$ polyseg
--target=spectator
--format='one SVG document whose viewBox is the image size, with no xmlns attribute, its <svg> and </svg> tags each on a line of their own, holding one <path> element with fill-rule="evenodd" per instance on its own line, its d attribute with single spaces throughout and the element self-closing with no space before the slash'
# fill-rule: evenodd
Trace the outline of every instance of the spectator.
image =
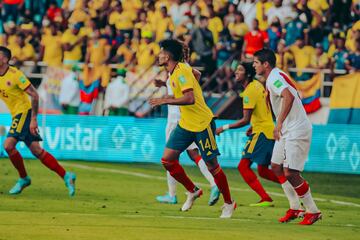
<svg viewBox="0 0 360 240">
<path fill-rule="evenodd" d="M 255 52 L 262 49 L 263 48 L 268 44 L 269 40 L 267 32 L 259 30 L 259 21 L 255 18 L 253 21 L 253 26 L 251 31 L 246 34 L 244 38 L 243 53 L 243 60 L 248 59 L 252 59 Z"/>
<path fill-rule="evenodd" d="M 259 29 L 263 31 L 265 31 L 268 27 L 268 19 L 267 15 L 269 10 L 273 5 L 274 4 L 270 1 L 266 0 L 259 0 L 256 4 L 256 19 L 258 20 L 259 24 Z"/>
<path fill-rule="evenodd" d="M 5 25 L 5 43 L 9 46 L 14 45 L 16 44 L 17 34 L 17 29 L 15 23 L 12 21 L 8 21 Z"/>
<path fill-rule="evenodd" d="M 63 58 L 63 52 L 61 47 L 61 36 L 56 25 L 57 24 L 52 23 L 50 26 L 50 34 L 43 34 L 42 37 L 41 42 L 40 53 L 38 59 L 39 61 L 43 61 L 49 66 L 54 66 L 58 67 L 61 66 Z"/>
<path fill-rule="evenodd" d="M 208 7 L 209 11 L 208 29 L 212 32 L 213 38 L 215 45 L 218 41 L 219 39 L 219 33 L 224 29 L 222 21 L 219 17 L 215 15 L 214 7 L 211 5 Z"/>
<path fill-rule="evenodd" d="M 336 47 L 336 49 L 332 57 L 332 67 L 335 69 L 345 69 L 345 64 L 348 58 L 349 54 L 348 50 L 345 47 L 345 39 L 341 37 L 337 38 L 335 43 Z"/>
<path fill-rule="evenodd" d="M 233 88 L 233 84 L 231 80 L 231 76 L 232 74 L 231 70 L 228 65 L 224 65 L 224 64 L 231 56 L 234 53 L 235 45 L 228 30 L 226 29 L 221 32 L 219 37 L 219 41 L 216 45 L 217 51 L 217 68 L 220 71 L 218 75 L 217 81 L 218 85 L 218 89 L 217 89 L 219 93 L 223 91 L 225 89 L 231 89 Z M 226 84 L 227 88 L 223 88 Z"/>
<path fill-rule="evenodd" d="M 267 32 L 269 39 L 269 48 L 273 50 L 274 51 L 276 51 L 278 43 L 281 38 L 282 34 L 282 30 L 281 25 L 279 18 L 275 17 L 269 28 L 268 27 Z"/>
<path fill-rule="evenodd" d="M 306 16 L 305 14 L 301 14 L 296 18 L 285 25 L 285 30 L 284 28 L 286 46 L 288 46 L 293 45 L 298 38 L 307 38 L 307 36 L 304 36 L 307 34 L 308 30 L 308 26 L 306 22 L 307 22 Z"/>
<path fill-rule="evenodd" d="M 256 17 L 256 0 L 241 0 L 239 4 L 238 5 L 238 11 L 242 13 L 243 16 L 245 16 L 245 22 L 247 25 L 248 26 L 252 26 L 253 22 L 253 21 Z"/>
<path fill-rule="evenodd" d="M 21 33 L 22 34 L 17 35 L 16 44 L 14 45 L 10 45 L 7 47 L 11 50 L 12 54 L 12 60 L 14 61 L 14 65 L 18 66 L 22 65 L 24 61 L 30 61 L 35 60 L 36 54 L 35 56 L 35 51 L 32 45 L 28 43 L 26 43 L 26 37 L 25 35 Z"/>
<path fill-rule="evenodd" d="M 79 75 L 81 70 L 77 65 L 73 65 L 75 66 L 72 66 L 72 71 L 63 79 L 60 90 L 59 97 L 59 101 L 61 105 L 62 109 L 63 114 L 78 114 L 79 107 L 80 103 L 80 96 L 79 79 Z"/>
<path fill-rule="evenodd" d="M 140 30 L 140 32 L 151 32 L 153 31 L 153 27 L 152 26 L 148 20 L 147 13 L 145 10 L 140 10 L 139 14 L 139 18 L 137 23 L 134 26 L 134 28 Z"/>
<path fill-rule="evenodd" d="M 199 57 L 200 62 L 205 65 L 204 75 L 206 76 L 210 76 L 215 70 L 216 64 L 215 60 L 216 56 L 216 51 L 213 37 L 212 33 L 208 28 L 208 18 L 204 16 L 200 16 L 200 22 L 199 27 L 194 30 L 192 34 L 191 46 Z"/>
<path fill-rule="evenodd" d="M 227 27 L 228 27 L 230 23 L 235 23 L 236 14 L 239 13 L 236 10 L 236 5 L 232 3 L 231 2 L 228 6 L 227 13 L 225 17 L 224 18 L 224 26 Z"/>
<path fill-rule="evenodd" d="M 298 37 L 295 43 L 289 49 L 293 55 L 294 56 L 295 66 L 298 70 L 297 74 L 292 74 L 295 80 L 308 80 L 311 76 L 310 74 L 304 73 L 301 71 L 305 68 L 311 67 L 312 60 L 315 54 L 315 49 L 311 46 L 305 44 L 305 40 L 301 37 Z"/>
<path fill-rule="evenodd" d="M 321 43 L 317 43 L 316 46 L 315 50 L 315 54 L 313 56 L 312 62 L 311 64 L 313 68 L 317 68 L 322 69 L 327 68 L 329 64 L 329 60 L 328 56 L 324 51 L 323 47 Z"/>
<path fill-rule="evenodd" d="M 156 26 L 156 42 L 160 42 L 162 40 L 166 38 L 166 32 L 174 32 L 175 29 L 174 24 L 171 17 L 169 16 L 167 12 L 167 8 L 164 6 L 160 8 L 161 12 L 161 20 L 159 21 L 158 22 Z"/>
<path fill-rule="evenodd" d="M 190 11 L 189 5 L 185 2 L 183 3 L 180 3 L 183 1 L 179 0 L 172 0 L 171 5 L 169 11 L 169 13 L 172 18 L 174 25 L 177 27 L 183 24 L 184 24 L 184 22 L 188 20 L 187 12 L 188 14 Z"/>
<path fill-rule="evenodd" d="M 100 29 L 94 29 L 93 36 L 88 42 L 85 61 L 87 63 L 92 63 L 94 67 L 95 66 L 100 66 L 108 63 L 108 61 L 110 57 L 110 48 L 111 48 L 106 39 L 101 37 L 101 34 Z"/>
<path fill-rule="evenodd" d="M 276 65 L 277 67 L 286 71 L 288 70 L 289 64 L 291 64 L 294 58 L 293 58 L 292 54 L 288 51 L 286 51 L 286 45 L 284 40 L 282 38 L 278 43 L 276 57 Z"/>
<path fill-rule="evenodd" d="M 65 65 L 71 65 L 78 64 L 82 59 L 82 49 L 83 41 L 84 41 L 86 37 L 81 33 L 80 32 L 82 25 L 81 23 L 77 23 L 73 25 L 72 25 L 70 29 L 66 30 L 64 34 L 63 33 L 62 38 L 61 40 L 64 51 L 64 56 L 63 61 Z"/>
<path fill-rule="evenodd" d="M 111 81 L 108 86 L 106 90 L 104 107 L 109 111 L 109 115 L 112 116 L 124 116 L 128 115 L 128 109 L 127 105 L 129 100 L 130 90 L 129 86 L 128 85 L 125 80 L 126 74 L 126 70 L 124 69 L 119 69 L 117 72 L 118 76 L 115 78 L 111 79 Z"/>
<path fill-rule="evenodd" d="M 293 11 L 293 9 L 289 6 L 283 5 L 283 0 L 274 0 L 274 5 L 268 10 L 267 15 L 268 22 L 269 26 L 273 22 L 275 18 L 278 18 L 281 24 L 286 24 L 297 17 L 297 13 Z"/>
<path fill-rule="evenodd" d="M 117 50 L 116 55 L 113 60 L 113 62 L 119 63 L 123 63 L 126 68 L 131 66 L 132 63 L 135 58 L 135 52 L 133 51 L 131 42 L 130 35 L 126 33 L 125 35 L 124 33 L 124 43 L 120 45 L 118 49 Z"/>
<path fill-rule="evenodd" d="M 24 1 L 25 0 L 3 0 L 4 16 L 4 22 L 11 21 L 18 23 L 19 18 L 18 20 L 19 10 L 23 7 Z"/>
<path fill-rule="evenodd" d="M 134 26 L 133 22 L 135 21 L 136 17 L 137 17 L 136 12 L 130 11 L 124 11 L 122 5 L 121 1 L 116 1 L 115 4 L 116 4 L 113 9 L 109 17 L 108 23 L 115 26 L 116 28 L 117 29 L 121 31 L 121 33 L 127 33 L 131 34 Z"/>
<path fill-rule="evenodd" d="M 77 8 L 72 12 L 68 21 L 70 24 L 83 23 L 87 23 L 91 18 L 89 13 L 89 9 L 87 3 L 87 1 L 80 1 L 81 3 L 81 7 Z"/>
<path fill-rule="evenodd" d="M 354 1 L 350 0 L 332 0 L 332 4 L 330 8 L 330 23 L 339 22 L 341 26 L 347 26 L 351 23 L 352 19 L 351 12 L 352 2 Z"/>
<path fill-rule="evenodd" d="M 62 17 L 62 13 L 61 8 L 58 7 L 56 1 L 53 0 L 50 4 L 50 5 L 47 11 L 47 16 L 49 20 L 53 22 L 54 20 L 55 22 L 55 18 L 60 17 Z"/>
<path fill-rule="evenodd" d="M 137 64 L 138 69 L 143 70 L 145 70 L 152 66 L 155 62 L 157 54 L 161 51 L 158 44 L 152 41 L 153 36 L 152 32 L 149 31 L 145 31 L 141 33 L 141 35 L 143 40 L 140 44 L 136 54 Z"/>
<path fill-rule="evenodd" d="M 357 38 L 356 42 L 355 40 L 356 51 L 350 54 L 346 62 L 346 67 L 350 72 L 359 71 L 360 69 L 360 38 Z"/>
<path fill-rule="evenodd" d="M 243 45 L 244 39 L 245 34 L 249 31 L 249 29 L 246 23 L 244 23 L 244 16 L 240 13 L 235 12 L 235 20 L 232 24 L 232 22 L 229 23 L 228 28 L 232 37 L 236 44 L 236 48 L 237 50 L 241 50 Z"/>
</svg>

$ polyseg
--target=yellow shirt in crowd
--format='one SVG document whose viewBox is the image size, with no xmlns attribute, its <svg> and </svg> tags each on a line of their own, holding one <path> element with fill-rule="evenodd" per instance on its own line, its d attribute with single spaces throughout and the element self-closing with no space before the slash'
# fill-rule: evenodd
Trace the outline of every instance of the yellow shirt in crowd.
<svg viewBox="0 0 360 240">
<path fill-rule="evenodd" d="M 158 44 L 153 42 L 150 43 L 142 42 L 139 46 L 136 57 L 137 58 L 138 66 L 138 67 L 143 68 L 147 68 L 151 66 L 155 62 L 157 54 L 160 52 L 160 48 Z"/>
<path fill-rule="evenodd" d="M 41 41 L 41 45 L 44 46 L 44 55 L 42 61 L 44 61 L 47 65 L 52 66 L 59 66 L 62 64 L 62 60 L 63 52 L 61 46 L 62 42 L 61 41 L 61 35 L 56 35 L 54 36 L 50 34 L 46 34 L 48 35 L 43 35 Z"/>
<path fill-rule="evenodd" d="M 69 51 L 64 51 L 64 61 L 80 61 L 82 57 L 81 44 L 82 43 L 78 43 L 73 49 Z M 82 36 L 81 32 L 80 32 L 76 35 L 73 34 L 71 29 L 67 29 L 62 36 L 61 40 L 62 44 L 70 44 L 72 45 L 83 37 Z"/>
</svg>

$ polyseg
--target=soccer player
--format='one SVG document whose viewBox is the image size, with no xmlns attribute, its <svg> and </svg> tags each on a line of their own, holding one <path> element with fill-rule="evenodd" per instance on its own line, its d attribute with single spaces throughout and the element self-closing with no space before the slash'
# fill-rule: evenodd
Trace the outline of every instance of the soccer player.
<svg viewBox="0 0 360 240">
<path fill-rule="evenodd" d="M 211 191 L 210 196 L 208 203 L 210 206 L 215 205 L 219 198 L 220 194 L 218 187 L 217 187 L 213 177 L 209 171 L 203 159 L 199 154 L 196 144 L 194 142 L 186 149 L 187 153 L 191 160 L 195 162 L 204 176 L 209 182 L 211 187 Z M 180 119 L 180 111 L 178 106 L 172 105 L 168 105 L 168 114 L 166 130 L 166 142 L 176 127 Z M 177 203 L 176 190 L 177 181 L 172 177 L 168 171 L 167 172 L 168 194 L 161 196 L 157 196 L 157 201 L 164 203 L 175 204 Z M 159 80 L 155 80 L 155 86 L 160 87 L 167 87 L 167 96 L 173 96 L 173 93 L 169 83 L 169 78 L 166 82 Z M 188 50 L 187 46 L 183 45 L 184 62 L 188 62 L 187 61 L 189 57 Z M 192 69 L 194 75 L 197 81 L 199 81 L 201 73 L 195 69 Z"/>
<path fill-rule="evenodd" d="M 303 225 L 310 225 L 321 219 L 322 216 L 312 197 L 309 185 L 301 175 L 309 152 L 312 133 L 312 126 L 307 116 L 295 86 L 286 74 L 276 67 L 276 58 L 274 52 L 268 49 L 263 49 L 256 52 L 254 56 L 254 66 L 258 75 L 262 75 L 266 80 L 266 87 L 269 92 L 270 100 L 276 119 L 276 125 L 274 129 L 274 139 L 276 140 L 271 161 L 272 168 L 274 172 L 278 177 L 290 204 L 290 208 L 287 212 L 285 216 L 279 219 L 280 222 L 287 222 L 304 215 L 304 219 L 299 223 Z M 301 199 L 306 209 L 305 213 L 301 208 L 299 199 Z"/>
<path fill-rule="evenodd" d="M 0 97 L 5 103 L 9 109 L 12 116 L 12 124 L 4 144 L 4 147 L 12 163 L 18 172 L 20 177 L 13 188 L 8 192 L 11 194 L 17 194 L 21 193 L 23 189 L 27 187 L 31 184 L 31 180 L 26 171 L 23 159 L 19 152 L 16 150 L 16 146 L 19 141 L 23 141 L 27 146 L 35 157 L 41 160 L 44 165 L 58 174 L 64 181 L 71 197 L 75 194 L 75 181 L 76 177 L 74 173 L 66 172 L 53 156 L 42 148 L 38 142 L 42 140 L 38 133 L 38 127 L 37 118 L 39 102 L 39 98 L 38 93 L 21 71 L 9 65 L 9 61 L 11 58 L 11 52 L 8 48 L 0 46 Z M 28 94 L 31 98 L 31 103 L 28 97 Z"/>
<path fill-rule="evenodd" d="M 243 93 L 241 94 L 243 99 L 243 118 L 232 124 L 228 124 L 218 128 L 215 133 L 219 134 L 228 129 L 234 129 L 239 128 L 251 123 L 251 125 L 247 132 L 249 138 L 244 149 L 242 158 L 238 166 L 239 171 L 244 180 L 261 198 L 259 202 L 254 204 L 250 204 L 250 206 L 258 206 L 262 207 L 273 206 L 273 200 L 267 193 L 251 168 L 253 162 L 257 163 L 258 174 L 263 178 L 274 182 L 279 183 L 278 178 L 269 168 L 274 142 L 273 132 L 274 126 L 271 109 L 266 100 L 267 95 L 264 87 L 262 83 L 254 79 L 255 71 L 251 63 L 241 63 L 237 68 L 235 72 L 235 79 L 237 83 L 241 84 L 244 89 Z"/>
<path fill-rule="evenodd" d="M 203 97 L 201 88 L 198 82 L 193 75 L 191 67 L 184 63 L 180 62 L 183 54 L 183 46 L 178 40 L 169 39 L 162 42 L 159 57 L 159 65 L 164 66 L 170 74 L 169 81 L 174 94 L 174 97 L 154 98 L 149 100 L 150 105 L 154 107 L 166 104 L 180 106 L 180 121 L 167 142 L 162 158 L 162 163 L 166 170 L 179 182 L 186 188 L 188 192 L 187 199 L 180 210 L 185 211 L 190 209 L 196 199 L 202 195 L 202 190 L 195 185 L 186 174 L 179 162 L 180 153 L 187 149 L 189 145 L 193 142 L 198 146 L 202 156 L 218 187 L 223 196 L 225 202 L 222 208 L 221 218 L 230 218 L 236 207 L 236 203 L 232 200 L 226 176 L 216 160 L 219 154 L 214 135 L 216 128 L 213 114 L 206 104 Z"/>
</svg>

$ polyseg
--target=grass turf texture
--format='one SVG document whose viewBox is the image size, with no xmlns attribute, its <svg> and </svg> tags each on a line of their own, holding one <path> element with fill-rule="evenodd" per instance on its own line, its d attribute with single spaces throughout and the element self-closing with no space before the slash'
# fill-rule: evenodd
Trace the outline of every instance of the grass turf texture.
<svg viewBox="0 0 360 240">
<path fill-rule="evenodd" d="M 273 196 L 276 206 L 272 208 L 252 208 L 247 205 L 258 201 L 257 195 L 249 189 L 235 169 L 225 169 L 232 190 L 233 198 L 238 202 L 238 207 L 232 219 L 219 219 L 222 198 L 213 208 L 207 205 L 210 190 L 208 185 L 196 167 L 186 167 L 186 171 L 196 182 L 203 183 L 204 195 L 198 200 L 189 212 L 180 212 L 179 210 L 186 197 L 182 186 L 178 185 L 178 199 L 180 203 L 176 205 L 159 204 L 155 200 L 156 195 L 165 193 L 167 187 L 163 168 L 159 165 L 137 164 L 117 164 L 73 162 L 63 162 L 67 169 L 77 173 L 77 195 L 73 198 L 69 198 L 63 182 L 52 172 L 48 170 L 38 161 L 26 161 L 26 165 L 33 184 L 20 195 L 12 196 L 6 194 L 16 181 L 17 174 L 8 159 L 1 159 L 0 164 L 1 178 L 0 193 L 0 240 L 7 239 L 15 240 L 20 239 L 124 239 L 158 239 L 204 239 L 208 240 L 229 239 L 288 239 L 317 239 L 357 239 L 360 232 L 360 207 L 339 205 L 328 201 L 318 202 L 325 219 L 312 226 L 299 226 L 296 221 L 286 224 L 277 223 L 277 219 L 283 215 L 289 206 L 286 199 L 280 196 Z M 360 205 L 360 176 L 305 173 L 304 175 L 311 184 L 313 196 L 323 199 L 352 202 Z M 269 192 L 283 193 L 280 185 L 262 181 Z M 137 172 L 139 176 L 130 175 L 125 172 Z M 97 169 L 83 169 L 89 166 Z M 155 178 L 147 178 L 148 174 Z"/>
</svg>

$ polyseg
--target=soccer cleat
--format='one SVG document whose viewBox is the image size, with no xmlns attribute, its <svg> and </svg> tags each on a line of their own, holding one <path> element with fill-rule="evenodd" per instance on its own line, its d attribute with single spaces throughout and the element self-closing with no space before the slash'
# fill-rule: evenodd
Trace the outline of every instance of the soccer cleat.
<svg viewBox="0 0 360 240">
<path fill-rule="evenodd" d="M 319 213 L 305 213 L 304 218 L 299 224 L 302 225 L 311 225 L 318 221 L 318 220 L 322 219 L 322 215 L 320 211 Z"/>
<path fill-rule="evenodd" d="M 209 200 L 208 205 L 211 206 L 215 205 L 219 199 L 220 195 L 220 192 L 217 186 L 216 185 L 212 187 L 211 190 L 210 196 Z"/>
<path fill-rule="evenodd" d="M 222 213 L 220 217 L 221 218 L 231 218 L 231 217 L 237 206 L 235 201 L 234 201 L 230 204 L 224 203 L 224 205 L 222 207 Z"/>
<path fill-rule="evenodd" d="M 75 173 L 70 172 L 66 172 L 65 176 L 64 177 L 65 186 L 67 187 L 69 192 L 69 196 L 71 196 L 71 197 L 75 195 L 75 183 L 76 177 Z"/>
<path fill-rule="evenodd" d="M 260 202 L 248 205 L 251 207 L 274 207 L 274 204 L 272 200 L 271 201 L 265 200 L 261 200 Z"/>
<path fill-rule="evenodd" d="M 161 203 L 173 204 L 177 204 L 177 197 L 175 196 L 170 196 L 170 195 L 168 192 L 166 195 L 162 196 L 158 196 L 157 195 L 156 200 Z"/>
<path fill-rule="evenodd" d="M 27 176 L 23 178 L 19 178 L 13 188 L 10 189 L 9 194 L 13 195 L 21 193 L 23 189 L 31 185 L 31 178 L 28 176 Z"/>
<path fill-rule="evenodd" d="M 195 200 L 200 197 L 203 193 L 202 189 L 196 187 L 194 192 L 193 193 L 189 192 L 187 192 L 187 198 L 185 202 L 181 208 L 181 211 L 188 211 L 192 206 Z"/>
<path fill-rule="evenodd" d="M 289 209 L 286 213 L 286 215 L 278 220 L 280 223 L 284 223 L 288 222 L 297 218 L 303 217 L 305 213 L 305 211 L 301 209 L 297 210 Z"/>
</svg>

